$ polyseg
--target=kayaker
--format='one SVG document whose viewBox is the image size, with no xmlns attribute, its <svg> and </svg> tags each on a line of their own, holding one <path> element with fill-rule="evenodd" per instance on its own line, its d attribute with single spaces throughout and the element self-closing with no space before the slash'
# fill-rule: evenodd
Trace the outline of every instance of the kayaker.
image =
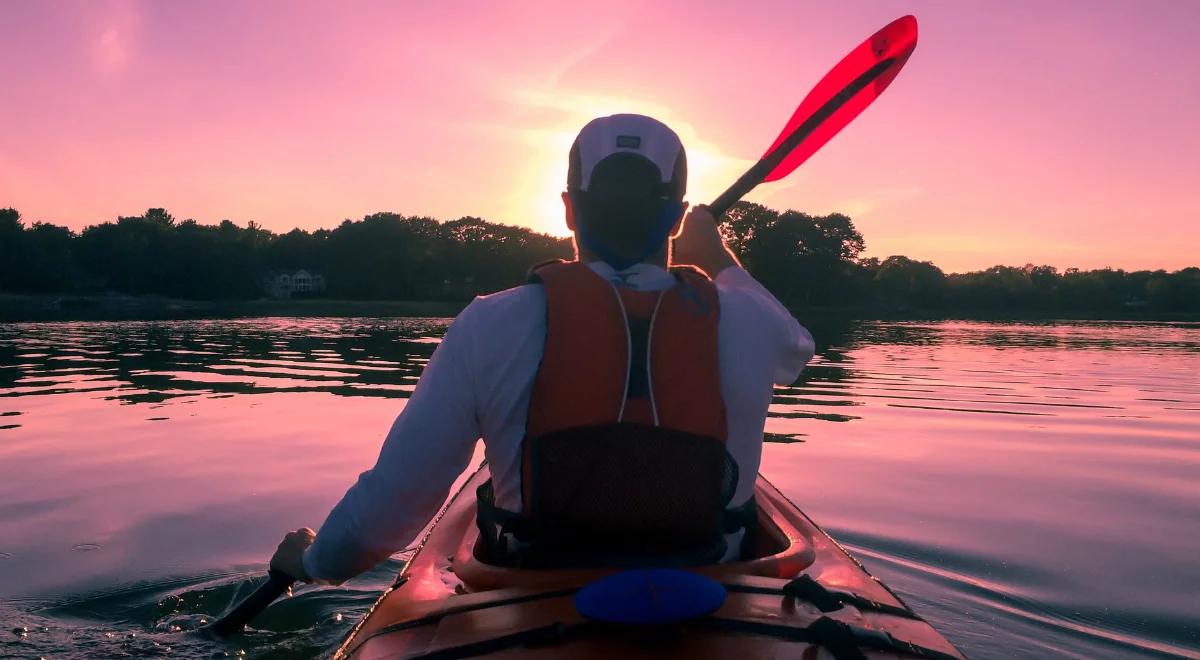
<svg viewBox="0 0 1200 660">
<path fill-rule="evenodd" d="M 482 438 L 493 481 L 479 491 L 481 536 L 496 562 L 543 566 L 593 547 L 626 562 L 642 557 L 669 564 L 673 552 L 704 562 L 736 558 L 743 532 L 737 517 L 749 511 L 761 454 L 763 429 L 774 384 L 791 384 L 814 353 L 812 337 L 742 266 L 724 243 L 713 216 L 701 206 L 685 214 L 686 156 L 676 132 L 651 117 L 627 114 L 597 118 L 582 128 L 569 153 L 567 190 L 562 194 L 567 226 L 574 232 L 577 260 L 535 267 L 530 283 L 474 300 L 452 323 L 386 438 L 375 466 L 362 474 L 315 533 L 307 527 L 285 535 L 270 566 L 303 581 L 336 584 L 361 573 L 410 543 L 436 512 Z M 671 251 L 669 238 L 683 223 Z"/>
</svg>

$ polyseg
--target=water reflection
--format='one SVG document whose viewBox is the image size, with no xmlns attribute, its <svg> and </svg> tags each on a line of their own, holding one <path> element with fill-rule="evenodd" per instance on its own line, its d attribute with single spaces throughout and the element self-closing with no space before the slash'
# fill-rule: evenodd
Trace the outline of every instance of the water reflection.
<svg viewBox="0 0 1200 660">
<path fill-rule="evenodd" d="M 124 403 L 156 403 L 175 398 L 287 392 L 323 392 L 346 396 L 407 397 L 448 323 L 447 319 L 255 319 L 251 320 L 219 321 L 22 324 L 0 327 L 0 398 L 86 392 L 106 392 L 109 398 Z"/>
<path fill-rule="evenodd" d="M 1172 411 L 1195 411 L 1200 405 L 1194 362 L 1177 362 L 1178 355 L 1200 353 L 1200 324 L 1075 323 L 989 324 L 967 322 L 897 323 L 845 321 L 814 329 L 814 335 L 826 337 L 816 359 L 792 387 L 777 388 L 770 414 L 773 418 L 850 422 L 862 416 L 822 409 L 872 405 L 911 409 L 1002 415 L 1061 417 L 1071 408 L 1105 410 L 1104 417 L 1146 419 Z M 1105 367 L 1112 361 L 1096 357 L 1112 353 L 1136 354 L 1161 363 L 1150 379 L 1139 369 L 1124 376 Z M 1132 386 L 1135 396 L 1123 396 Z"/>
<path fill-rule="evenodd" d="M 805 319 L 819 342 L 818 356 L 797 382 L 776 389 L 768 421 L 763 472 L 972 657 L 1196 657 L 1200 649 L 1200 410 L 1200 324 L 1058 323 L 890 323 Z M 372 458 L 448 325 L 448 319 L 257 319 L 134 323 L 0 324 L 0 619 L 27 629 L 0 653 L 128 655 L 235 653 L 240 649 L 178 636 L 249 588 L 281 530 L 316 523 Z M 242 641 L 251 656 L 309 657 L 328 649 L 366 609 L 399 565 L 393 562 L 340 589 L 300 589 L 301 596 L 271 610 L 261 632 Z"/>
<path fill-rule="evenodd" d="M 1191 557 L 1200 556 L 1200 362 L 1200 324 L 988 323 L 941 323 L 843 323 L 799 381 L 776 391 L 768 423 L 770 433 L 806 433 L 802 447 L 766 447 L 763 470 L 874 569 L 974 657 L 1200 657 L 1200 599 L 1182 583 L 1200 584 L 1200 566 Z"/>
</svg>

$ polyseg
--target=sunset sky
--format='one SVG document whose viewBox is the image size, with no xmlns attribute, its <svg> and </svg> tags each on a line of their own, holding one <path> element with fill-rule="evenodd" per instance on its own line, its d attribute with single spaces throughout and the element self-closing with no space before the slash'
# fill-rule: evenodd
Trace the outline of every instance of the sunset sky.
<svg viewBox="0 0 1200 660">
<path fill-rule="evenodd" d="M 560 202 L 568 147 L 576 131 L 593 116 L 625 111 L 654 115 L 678 130 L 689 152 L 692 202 L 708 202 L 759 156 L 812 85 L 853 46 L 894 18 L 912 12 L 920 20 L 921 40 L 911 61 L 885 95 L 790 178 L 758 189 L 750 198 L 773 207 L 849 214 L 867 239 L 867 256 L 909 255 L 954 271 L 1030 262 L 1066 267 L 1179 268 L 1200 263 L 1200 1 L 845 2 L 555 2 L 217 3 L 0 0 L 0 206 L 16 206 L 28 221 L 43 220 L 78 228 L 158 206 L 199 222 L 255 221 L 273 230 L 326 227 L 379 210 L 449 219 L 470 215 L 565 235 Z"/>
</svg>

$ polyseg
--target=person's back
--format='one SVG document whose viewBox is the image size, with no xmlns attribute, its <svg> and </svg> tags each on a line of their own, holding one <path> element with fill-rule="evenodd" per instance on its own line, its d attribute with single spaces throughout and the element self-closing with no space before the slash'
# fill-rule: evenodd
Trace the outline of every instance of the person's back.
<svg viewBox="0 0 1200 660">
<path fill-rule="evenodd" d="M 408 543 L 436 511 L 454 479 L 468 466 L 477 438 L 482 438 L 493 481 L 481 500 L 481 526 L 497 560 L 543 566 L 590 545 L 641 558 L 651 546 L 666 554 L 689 554 L 689 549 L 659 542 L 669 536 L 704 535 L 707 528 L 685 517 L 742 510 L 750 502 L 760 458 L 763 428 L 774 383 L 790 384 L 813 353 L 812 337 L 729 255 L 708 212 L 694 209 L 675 242 L 674 263 L 694 265 L 701 270 L 667 269 L 669 237 L 682 220 L 686 167 L 682 146 L 671 130 L 648 117 L 621 115 L 596 120 L 584 128 L 572 149 L 565 202 L 568 227 L 575 231 L 579 261 L 537 268 L 532 283 L 474 300 L 452 324 L 387 438 L 375 468 L 364 473 L 329 516 L 310 549 L 311 530 L 289 533 L 271 564 L 298 579 L 338 582 L 364 571 Z M 718 550 L 697 555 L 709 561 L 737 556 L 737 532 L 725 535 Z M 582 530 L 592 532 L 586 541 L 563 544 Z M 733 531 L 726 518 L 711 529 Z"/>
</svg>

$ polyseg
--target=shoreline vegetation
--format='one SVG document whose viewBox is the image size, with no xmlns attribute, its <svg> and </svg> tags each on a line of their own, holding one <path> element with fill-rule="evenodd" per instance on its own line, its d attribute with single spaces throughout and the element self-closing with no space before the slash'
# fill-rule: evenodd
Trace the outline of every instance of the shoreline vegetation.
<svg viewBox="0 0 1200 660">
<path fill-rule="evenodd" d="M 470 217 L 445 222 L 381 212 L 328 229 L 274 233 L 250 221 L 244 228 L 226 219 L 214 226 L 175 218 L 162 208 L 73 231 L 47 222 L 25 223 L 16 209 L 0 208 L 0 321 L 132 320 L 282 316 L 454 316 L 474 297 L 522 284 L 531 265 L 573 254 L 571 240 Z M 1200 268 L 1130 272 L 1109 268 L 1086 271 L 1041 265 L 999 266 L 968 273 L 945 273 L 934 264 L 898 255 L 882 259 L 860 257 L 867 243 L 848 216 L 835 213 L 821 217 L 741 202 L 722 218 L 722 233 L 748 270 L 805 321 L 817 317 L 889 320 L 1063 320 L 1200 321 Z M 279 297 L 279 274 L 302 272 L 320 282 L 320 288 L 285 291 L 297 297 Z"/>
<path fill-rule="evenodd" d="M 419 318 L 447 318 L 456 316 L 471 301 L 367 300 L 316 298 L 225 300 L 190 300 L 157 296 L 12 294 L 0 293 L 0 323 L 95 321 L 149 321 L 225 319 L 276 317 Z M 1003 313 L 992 310 L 960 310 L 954 311 L 907 308 L 889 308 L 869 305 L 849 306 L 814 305 L 804 308 L 790 308 L 797 318 L 806 323 L 834 320 L 909 321 L 1054 322 L 1084 322 L 1091 321 L 1200 323 L 1200 312 L 1157 312 L 1129 310 L 1122 314 L 1081 311 L 1059 311 L 1054 313 L 1020 310 Z"/>
<path fill-rule="evenodd" d="M 80 321 L 136 321 L 284 317 L 388 317 L 439 318 L 456 316 L 470 301 L 355 300 L 316 298 L 225 300 L 192 300 L 149 295 L 133 296 L 120 294 L 88 295 L 0 294 L 0 323 Z"/>
</svg>

